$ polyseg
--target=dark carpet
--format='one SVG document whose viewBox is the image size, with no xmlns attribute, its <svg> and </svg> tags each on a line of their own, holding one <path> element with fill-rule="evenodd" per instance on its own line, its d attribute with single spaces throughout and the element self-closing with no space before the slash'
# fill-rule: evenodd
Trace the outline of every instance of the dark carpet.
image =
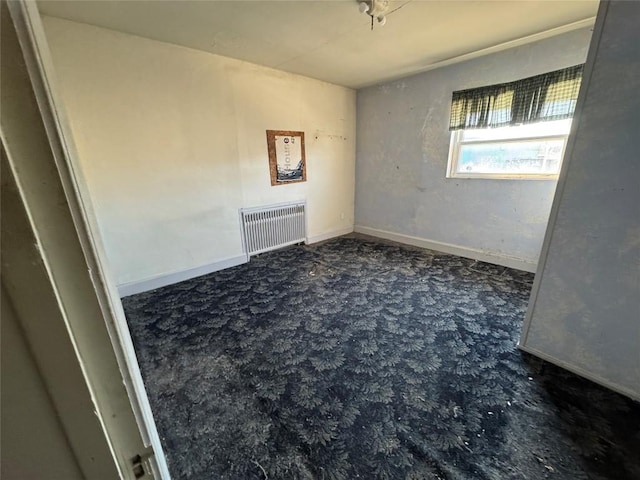
<svg viewBox="0 0 640 480">
<path fill-rule="evenodd" d="M 520 352 L 516 347 L 533 279 L 533 275 L 448 255 L 345 236 L 316 246 L 299 246 L 262 255 L 241 266 L 124 299 L 137 354 L 173 479 L 595 479 L 640 479 L 640 405 L 577 376 Z"/>
</svg>

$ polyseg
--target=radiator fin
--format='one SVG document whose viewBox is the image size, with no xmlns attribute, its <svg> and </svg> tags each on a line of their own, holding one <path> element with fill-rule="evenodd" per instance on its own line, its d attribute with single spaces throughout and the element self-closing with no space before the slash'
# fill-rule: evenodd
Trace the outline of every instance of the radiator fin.
<svg viewBox="0 0 640 480">
<path fill-rule="evenodd" d="M 286 205 L 270 206 L 259 208 L 241 209 L 241 219 L 246 252 L 250 256 L 255 255 L 305 241 L 306 235 L 305 203 L 296 203 Z"/>
</svg>

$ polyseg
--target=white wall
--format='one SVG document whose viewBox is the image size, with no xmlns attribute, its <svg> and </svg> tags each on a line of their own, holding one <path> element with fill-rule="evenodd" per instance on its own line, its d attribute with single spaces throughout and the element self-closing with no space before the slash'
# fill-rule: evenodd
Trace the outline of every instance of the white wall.
<svg viewBox="0 0 640 480">
<path fill-rule="evenodd" d="M 358 91 L 357 106 L 356 230 L 494 262 L 534 270 L 542 243 L 556 183 L 550 180 L 502 180 L 445 178 L 450 138 L 448 127 L 452 91 L 515 80 L 585 62 L 591 33 L 589 29 L 582 29 L 544 40 Z"/>
<path fill-rule="evenodd" d="M 118 285 L 130 284 L 216 263 L 232 263 L 243 259 L 238 209 L 306 198 L 308 206 L 308 234 L 311 241 L 352 231 L 354 211 L 355 129 L 355 94 L 353 90 L 232 59 L 57 18 L 43 18 L 57 74 L 80 157 L 82 171 L 89 188 L 110 263 Z M 271 188 L 265 134 L 266 129 L 296 130 L 305 131 L 308 182 Z"/>
</svg>

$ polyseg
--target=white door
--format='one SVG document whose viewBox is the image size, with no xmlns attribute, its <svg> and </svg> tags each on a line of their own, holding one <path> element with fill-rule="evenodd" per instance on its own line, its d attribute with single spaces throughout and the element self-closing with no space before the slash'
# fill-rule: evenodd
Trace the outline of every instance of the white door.
<svg viewBox="0 0 640 480">
<path fill-rule="evenodd" d="M 87 388 L 97 417 L 121 478 L 147 478 L 170 479 L 166 463 L 141 377 L 120 299 L 109 274 L 98 229 L 84 181 L 79 172 L 76 149 L 60 98 L 56 92 L 53 69 L 47 42 L 35 1 L 2 1 L 2 53 L 3 57 L 1 130 L 8 166 L 15 180 L 34 237 L 35 247 L 44 268 L 43 284 L 47 283 L 59 308 L 60 319 L 72 350 Z M 74 438 L 82 429 L 74 429 L 77 423 L 73 410 L 59 385 L 65 373 L 49 368 L 56 358 L 47 346 L 44 332 L 32 318 L 38 314 L 22 315 L 27 325 L 25 332 L 41 369 L 50 369 L 52 397 L 59 393 L 58 412 L 74 447 Z M 12 291 L 17 298 L 28 286 L 17 281 Z M 90 474 L 92 456 L 88 454 L 85 477 L 102 478 Z M 82 450 L 83 444 L 77 436 L 75 448 Z M 29 306 L 25 296 L 24 305 Z"/>
</svg>

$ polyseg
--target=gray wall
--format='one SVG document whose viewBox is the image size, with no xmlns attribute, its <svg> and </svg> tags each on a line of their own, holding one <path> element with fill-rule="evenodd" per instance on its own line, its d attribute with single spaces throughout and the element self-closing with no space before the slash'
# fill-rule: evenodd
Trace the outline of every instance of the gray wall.
<svg viewBox="0 0 640 480">
<path fill-rule="evenodd" d="M 612 2 L 605 14 L 606 4 L 601 7 L 597 25 L 602 22 L 602 35 L 599 43 L 597 27 L 587 68 L 593 68 L 590 80 L 583 87 L 556 197 L 526 324 L 521 344 L 523 348 L 636 398 L 640 399 L 640 98 L 640 50 L 638 46 L 638 27 L 640 23 L 640 2 Z"/>
<path fill-rule="evenodd" d="M 452 91 L 509 81 L 585 62 L 591 30 L 582 29 L 558 36 L 392 82 L 358 91 L 357 104 L 356 202 L 355 219 L 357 231 L 364 227 L 450 244 L 503 257 L 514 257 L 535 266 L 540 252 L 556 182 L 548 180 L 445 179 L 450 137 L 448 126 Z"/>
</svg>

